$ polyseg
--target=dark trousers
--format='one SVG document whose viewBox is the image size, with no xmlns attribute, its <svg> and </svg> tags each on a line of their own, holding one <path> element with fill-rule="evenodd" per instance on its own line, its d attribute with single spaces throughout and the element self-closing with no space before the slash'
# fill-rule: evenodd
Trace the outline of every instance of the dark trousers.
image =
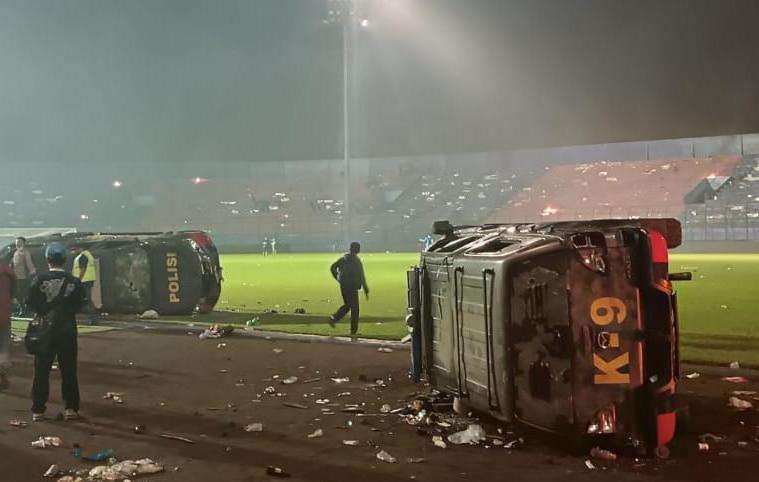
<svg viewBox="0 0 759 482">
<path fill-rule="evenodd" d="M 79 410 L 80 399 L 77 372 L 77 335 L 73 334 L 54 334 L 49 350 L 35 356 L 34 365 L 34 377 L 32 391 L 32 397 L 33 401 L 32 412 L 37 413 L 44 413 L 49 396 L 49 376 L 53 362 L 57 358 L 62 381 L 62 395 L 66 409 Z"/>
<path fill-rule="evenodd" d="M 351 316 L 351 333 L 354 334 L 358 331 L 359 311 L 359 298 L 357 290 L 344 287 L 341 286 L 341 292 L 343 300 L 343 304 L 334 315 L 335 322 L 341 320 L 350 310 Z"/>
<path fill-rule="evenodd" d="M 26 305 L 26 299 L 30 284 L 31 284 L 31 280 L 27 278 L 23 279 L 19 278 L 20 279 L 16 279 L 14 296 L 16 299 L 17 305 L 15 308 L 14 313 L 19 316 L 25 316 L 28 312 Z"/>
</svg>

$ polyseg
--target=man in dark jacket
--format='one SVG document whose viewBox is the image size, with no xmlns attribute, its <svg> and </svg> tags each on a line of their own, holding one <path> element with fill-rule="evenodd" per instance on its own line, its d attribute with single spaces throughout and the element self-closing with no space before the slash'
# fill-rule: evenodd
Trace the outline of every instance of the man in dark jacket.
<svg viewBox="0 0 759 482">
<path fill-rule="evenodd" d="M 45 255 L 49 266 L 49 271 L 37 277 L 30 288 L 27 298 L 29 308 L 34 312 L 37 319 L 43 318 L 48 320 L 50 325 L 49 339 L 42 350 L 35 354 L 32 396 L 33 400 L 32 409 L 34 421 L 43 421 L 49 394 L 49 375 L 53 362 L 57 357 L 62 380 L 62 396 L 65 403 L 64 419 L 69 420 L 78 418 L 79 404 L 79 392 L 77 372 L 77 336 L 76 313 L 83 307 L 86 297 L 80 280 L 64 270 L 67 254 L 66 248 L 58 243 L 52 243 L 47 247 Z"/>
<path fill-rule="evenodd" d="M 330 316 L 330 326 L 334 327 L 336 322 L 340 320 L 350 311 L 351 315 L 351 334 L 354 335 L 358 332 L 359 310 L 359 303 L 358 290 L 362 288 L 367 299 L 369 295 L 369 291 L 365 277 L 362 263 L 358 256 L 360 249 L 360 244 L 352 241 L 349 252 L 335 262 L 330 269 L 332 276 L 339 282 L 343 300 L 343 304 L 334 314 Z"/>
</svg>

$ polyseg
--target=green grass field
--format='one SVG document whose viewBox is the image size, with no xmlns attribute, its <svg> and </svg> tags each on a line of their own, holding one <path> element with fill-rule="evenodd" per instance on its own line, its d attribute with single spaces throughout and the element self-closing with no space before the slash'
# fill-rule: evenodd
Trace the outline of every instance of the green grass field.
<svg viewBox="0 0 759 482">
<path fill-rule="evenodd" d="M 759 255 L 743 254 L 674 254 L 670 264 L 671 271 L 693 271 L 694 281 L 678 283 L 683 359 L 694 362 L 723 363 L 738 359 L 744 365 L 759 366 L 759 325 L 755 310 L 759 288 Z M 218 309 L 260 313 L 267 309 L 280 311 L 275 315 L 259 315 L 262 329 L 319 334 L 347 334 L 348 328 L 345 321 L 335 329 L 329 328 L 326 318 L 341 302 L 338 287 L 329 274 L 329 265 L 339 256 L 334 254 L 282 254 L 275 257 L 265 257 L 258 255 L 226 255 L 222 257 L 226 281 Z M 418 254 L 390 254 L 368 253 L 362 255 L 371 292 L 370 301 L 362 300 L 362 325 L 359 333 L 364 336 L 399 340 L 407 332 L 403 320 L 406 302 L 405 270 L 418 261 Z M 244 322 L 250 315 L 228 314 L 229 321 Z M 305 308 L 307 315 L 293 315 L 294 308 Z"/>
</svg>

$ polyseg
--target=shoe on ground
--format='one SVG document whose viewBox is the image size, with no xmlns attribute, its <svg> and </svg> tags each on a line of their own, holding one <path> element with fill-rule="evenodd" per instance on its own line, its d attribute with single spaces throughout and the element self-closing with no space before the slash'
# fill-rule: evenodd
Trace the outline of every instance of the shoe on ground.
<svg viewBox="0 0 759 482">
<path fill-rule="evenodd" d="M 46 420 L 46 417 L 44 413 L 32 413 L 32 421 L 35 422 L 41 422 Z"/>
<path fill-rule="evenodd" d="M 71 420 L 75 420 L 79 418 L 79 415 L 77 411 L 70 409 L 65 409 L 64 412 L 63 417 L 64 415 L 64 420 L 70 421 Z"/>
<path fill-rule="evenodd" d="M 335 328 L 336 324 L 335 325 L 336 320 L 334 316 L 335 315 L 330 315 L 328 324 L 329 322 L 330 327 Z"/>
</svg>

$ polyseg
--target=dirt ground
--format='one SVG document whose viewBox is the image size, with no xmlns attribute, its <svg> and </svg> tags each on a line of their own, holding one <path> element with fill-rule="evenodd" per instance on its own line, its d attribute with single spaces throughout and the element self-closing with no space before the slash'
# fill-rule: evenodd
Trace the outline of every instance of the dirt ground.
<svg viewBox="0 0 759 482">
<path fill-rule="evenodd" d="M 548 438 L 531 432 L 520 432 L 527 441 L 516 451 L 494 446 L 450 446 L 445 450 L 433 446 L 429 428 L 424 435 L 395 415 L 358 416 L 339 412 L 346 403 L 360 404 L 367 414 L 377 414 L 382 403 L 398 408 L 428 387 L 411 385 L 406 376 L 408 351 L 381 353 L 372 347 L 228 337 L 221 340 L 202 340 L 183 331 L 137 328 L 80 336 L 80 374 L 83 419 L 75 422 L 50 421 L 17 428 L 7 424 L 13 418 L 29 419 L 28 409 L 33 360 L 16 344 L 11 390 L 0 394 L 0 481 L 37 481 L 52 463 L 64 468 L 93 467 L 70 454 L 73 443 L 79 444 L 85 454 L 112 447 L 118 459 L 150 457 L 166 466 L 166 472 L 139 480 L 224 481 L 270 480 L 265 467 L 272 465 L 284 468 L 294 481 L 499 480 L 541 481 L 578 480 L 651 480 L 754 481 L 759 467 L 759 444 L 754 440 L 759 414 L 755 410 L 738 412 L 726 406 L 731 390 L 759 390 L 759 380 L 735 385 L 707 375 L 681 383 L 682 393 L 691 406 L 692 430 L 677 441 L 668 460 L 626 458 L 615 462 L 594 461 L 596 470 L 587 469 L 584 456 L 572 454 Z M 709 432 L 728 437 L 705 453 L 697 450 L 697 435 Z M 63 448 L 34 449 L 28 444 L 41 435 L 61 436 Z M 54 416 L 61 410 L 58 372 L 54 372 L 48 414 Z M 397 458 L 398 464 L 384 463 L 374 456 L 381 448 Z M 193 444 L 159 437 L 165 431 L 193 439 Z M 108 391 L 123 393 L 123 405 L 102 398 Z M 245 433 L 244 425 L 262 421 L 262 433 Z M 289 386 L 271 378 L 297 376 L 299 381 Z M 493 421 L 482 423 L 489 434 L 495 434 L 498 427 Z M 350 377 L 348 383 L 336 384 L 329 377 Z M 325 398 L 341 406 L 335 407 L 314 403 Z M 319 438 L 306 437 L 319 427 L 325 434 Z M 263 393 L 271 385 L 284 396 Z M 284 402 L 300 403 L 308 408 L 288 408 Z M 358 440 L 359 446 L 344 446 L 342 440 Z M 146 433 L 135 433 L 134 426 L 144 424 Z M 322 409 L 334 409 L 335 415 L 322 415 Z M 426 459 L 421 463 L 409 463 L 409 457 Z M 387 387 L 377 387 L 374 380 L 383 379 Z M 319 376 L 319 381 L 303 383 Z"/>
</svg>

